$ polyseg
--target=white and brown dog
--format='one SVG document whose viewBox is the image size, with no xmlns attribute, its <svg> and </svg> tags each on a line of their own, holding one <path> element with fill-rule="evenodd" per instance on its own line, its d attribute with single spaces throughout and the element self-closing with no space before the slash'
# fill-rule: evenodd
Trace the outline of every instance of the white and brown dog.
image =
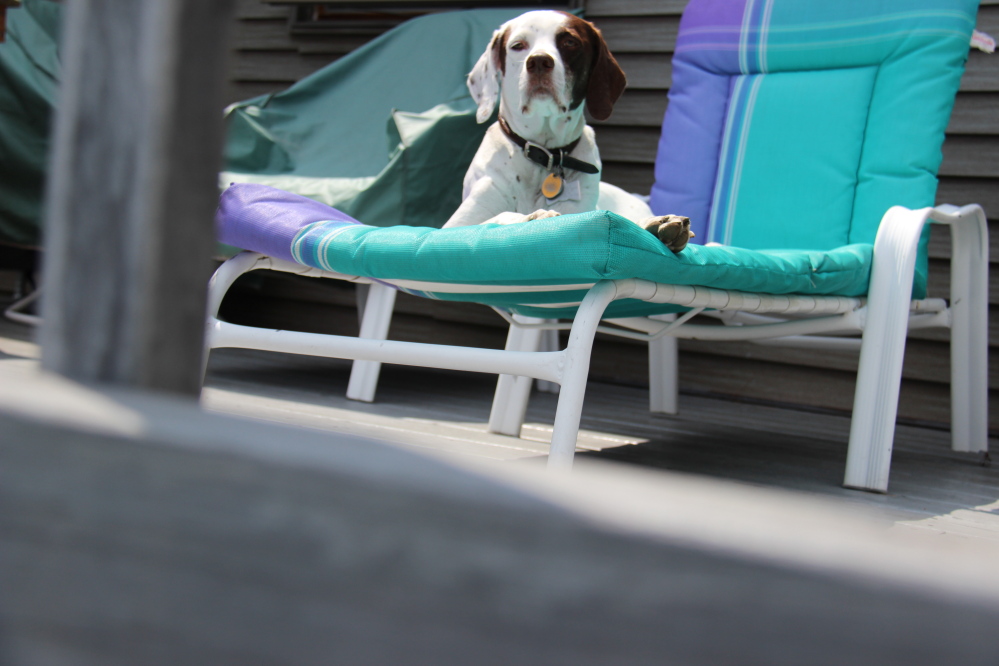
<svg viewBox="0 0 999 666">
<path fill-rule="evenodd" d="M 499 100 L 499 119 L 488 130 L 464 178 L 463 202 L 444 227 L 462 226 L 490 222 L 508 224 L 565 214 L 607 209 L 620 214 L 654 233 L 675 253 L 684 248 L 690 235 L 688 218 L 672 215 L 655 217 L 645 203 L 614 186 L 600 182 L 601 163 L 592 128 L 585 124 L 584 106 L 597 121 L 607 119 L 626 85 L 626 77 L 608 48 L 599 30 L 588 22 L 568 13 L 544 10 L 526 13 L 501 25 L 466 80 L 478 107 L 476 116 L 479 123 L 489 120 Z"/>
</svg>

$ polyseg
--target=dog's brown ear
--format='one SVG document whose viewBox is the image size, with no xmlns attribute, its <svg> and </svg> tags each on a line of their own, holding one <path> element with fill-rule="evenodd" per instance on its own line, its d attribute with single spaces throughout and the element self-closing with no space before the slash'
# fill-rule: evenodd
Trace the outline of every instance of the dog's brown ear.
<svg viewBox="0 0 999 666">
<path fill-rule="evenodd" d="M 595 53 L 587 88 L 586 100 L 588 112 L 595 120 L 605 120 L 610 117 L 615 103 L 619 99 L 625 88 L 627 83 L 625 74 L 608 48 L 603 36 L 596 27 L 589 24 L 594 34 L 594 40 Z"/>
<path fill-rule="evenodd" d="M 501 29 L 495 32 L 490 45 L 493 57 L 494 65 L 500 74 L 505 74 L 506 56 L 506 48 L 508 39 L 510 32 L 510 28 L 508 24 L 504 24 Z"/>
</svg>

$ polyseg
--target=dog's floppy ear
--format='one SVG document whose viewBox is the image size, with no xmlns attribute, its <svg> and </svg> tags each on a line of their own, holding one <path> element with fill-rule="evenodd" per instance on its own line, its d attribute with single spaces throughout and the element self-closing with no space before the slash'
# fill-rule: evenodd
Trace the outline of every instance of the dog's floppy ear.
<svg viewBox="0 0 999 666">
<path fill-rule="evenodd" d="M 610 52 L 602 35 L 596 27 L 589 24 L 594 34 L 595 54 L 588 82 L 586 97 L 587 108 L 592 117 L 597 120 L 605 120 L 610 117 L 614 105 L 623 92 L 626 86 L 626 76 L 614 57 Z"/>
<path fill-rule="evenodd" d="M 506 39 L 509 31 L 508 27 L 495 31 L 489 45 L 480 57 L 467 78 L 467 85 L 472 96 L 477 105 L 476 119 L 479 124 L 485 122 L 491 117 L 500 93 L 500 75 L 505 69 Z"/>
</svg>

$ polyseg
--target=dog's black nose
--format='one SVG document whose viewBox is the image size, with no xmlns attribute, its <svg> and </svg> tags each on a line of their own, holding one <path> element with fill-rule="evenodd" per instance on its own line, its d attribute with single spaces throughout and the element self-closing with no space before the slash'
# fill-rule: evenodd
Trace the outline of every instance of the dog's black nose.
<svg viewBox="0 0 999 666">
<path fill-rule="evenodd" d="M 549 71 L 553 69 L 555 63 L 553 57 L 546 54 L 536 54 L 529 57 L 526 62 L 527 71 L 541 73 Z"/>
</svg>

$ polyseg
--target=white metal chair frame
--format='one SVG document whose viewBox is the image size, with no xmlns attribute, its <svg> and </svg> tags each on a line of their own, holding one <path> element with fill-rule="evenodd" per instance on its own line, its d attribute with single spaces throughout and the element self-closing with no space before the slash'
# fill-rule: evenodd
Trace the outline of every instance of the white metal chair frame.
<svg viewBox="0 0 999 666">
<path fill-rule="evenodd" d="M 942 206 L 917 210 L 893 207 L 884 215 L 875 243 L 868 298 L 752 294 L 701 287 L 659 284 L 637 279 L 603 281 L 591 286 L 570 325 L 510 316 L 511 328 L 505 350 L 484 349 L 386 340 L 396 291 L 382 284 L 373 283 L 364 310 L 359 338 L 247 327 L 218 320 L 217 313 L 225 293 L 239 275 L 258 268 L 371 284 L 366 278 L 331 273 L 245 251 L 222 265 L 211 280 L 207 348 L 238 347 L 355 360 L 347 397 L 372 401 L 381 362 L 500 374 L 490 420 L 490 431 L 518 436 L 524 418 L 532 378 L 559 384 L 560 390 L 548 463 L 551 470 L 570 469 L 574 454 L 594 337 L 597 330 L 649 341 L 653 411 L 676 412 L 676 338 L 724 340 L 776 340 L 787 344 L 830 347 L 859 346 L 861 351 L 844 486 L 886 493 L 907 330 L 938 325 L 951 328 L 952 446 L 957 451 L 987 451 L 987 383 L 988 241 L 985 215 L 980 206 Z M 950 304 L 941 299 L 911 300 L 911 286 L 920 235 L 927 221 L 950 226 L 953 242 Z M 613 326 L 601 326 L 601 317 L 611 301 L 628 298 L 681 305 L 692 309 L 682 316 L 607 320 Z M 568 344 L 564 350 L 542 350 L 544 330 L 570 328 Z M 463 293 L 463 286 L 391 281 L 395 285 L 442 292 Z M 707 309 L 717 314 L 725 326 L 689 324 L 690 317 Z M 861 340 L 814 335 L 840 335 L 862 332 Z"/>
</svg>

